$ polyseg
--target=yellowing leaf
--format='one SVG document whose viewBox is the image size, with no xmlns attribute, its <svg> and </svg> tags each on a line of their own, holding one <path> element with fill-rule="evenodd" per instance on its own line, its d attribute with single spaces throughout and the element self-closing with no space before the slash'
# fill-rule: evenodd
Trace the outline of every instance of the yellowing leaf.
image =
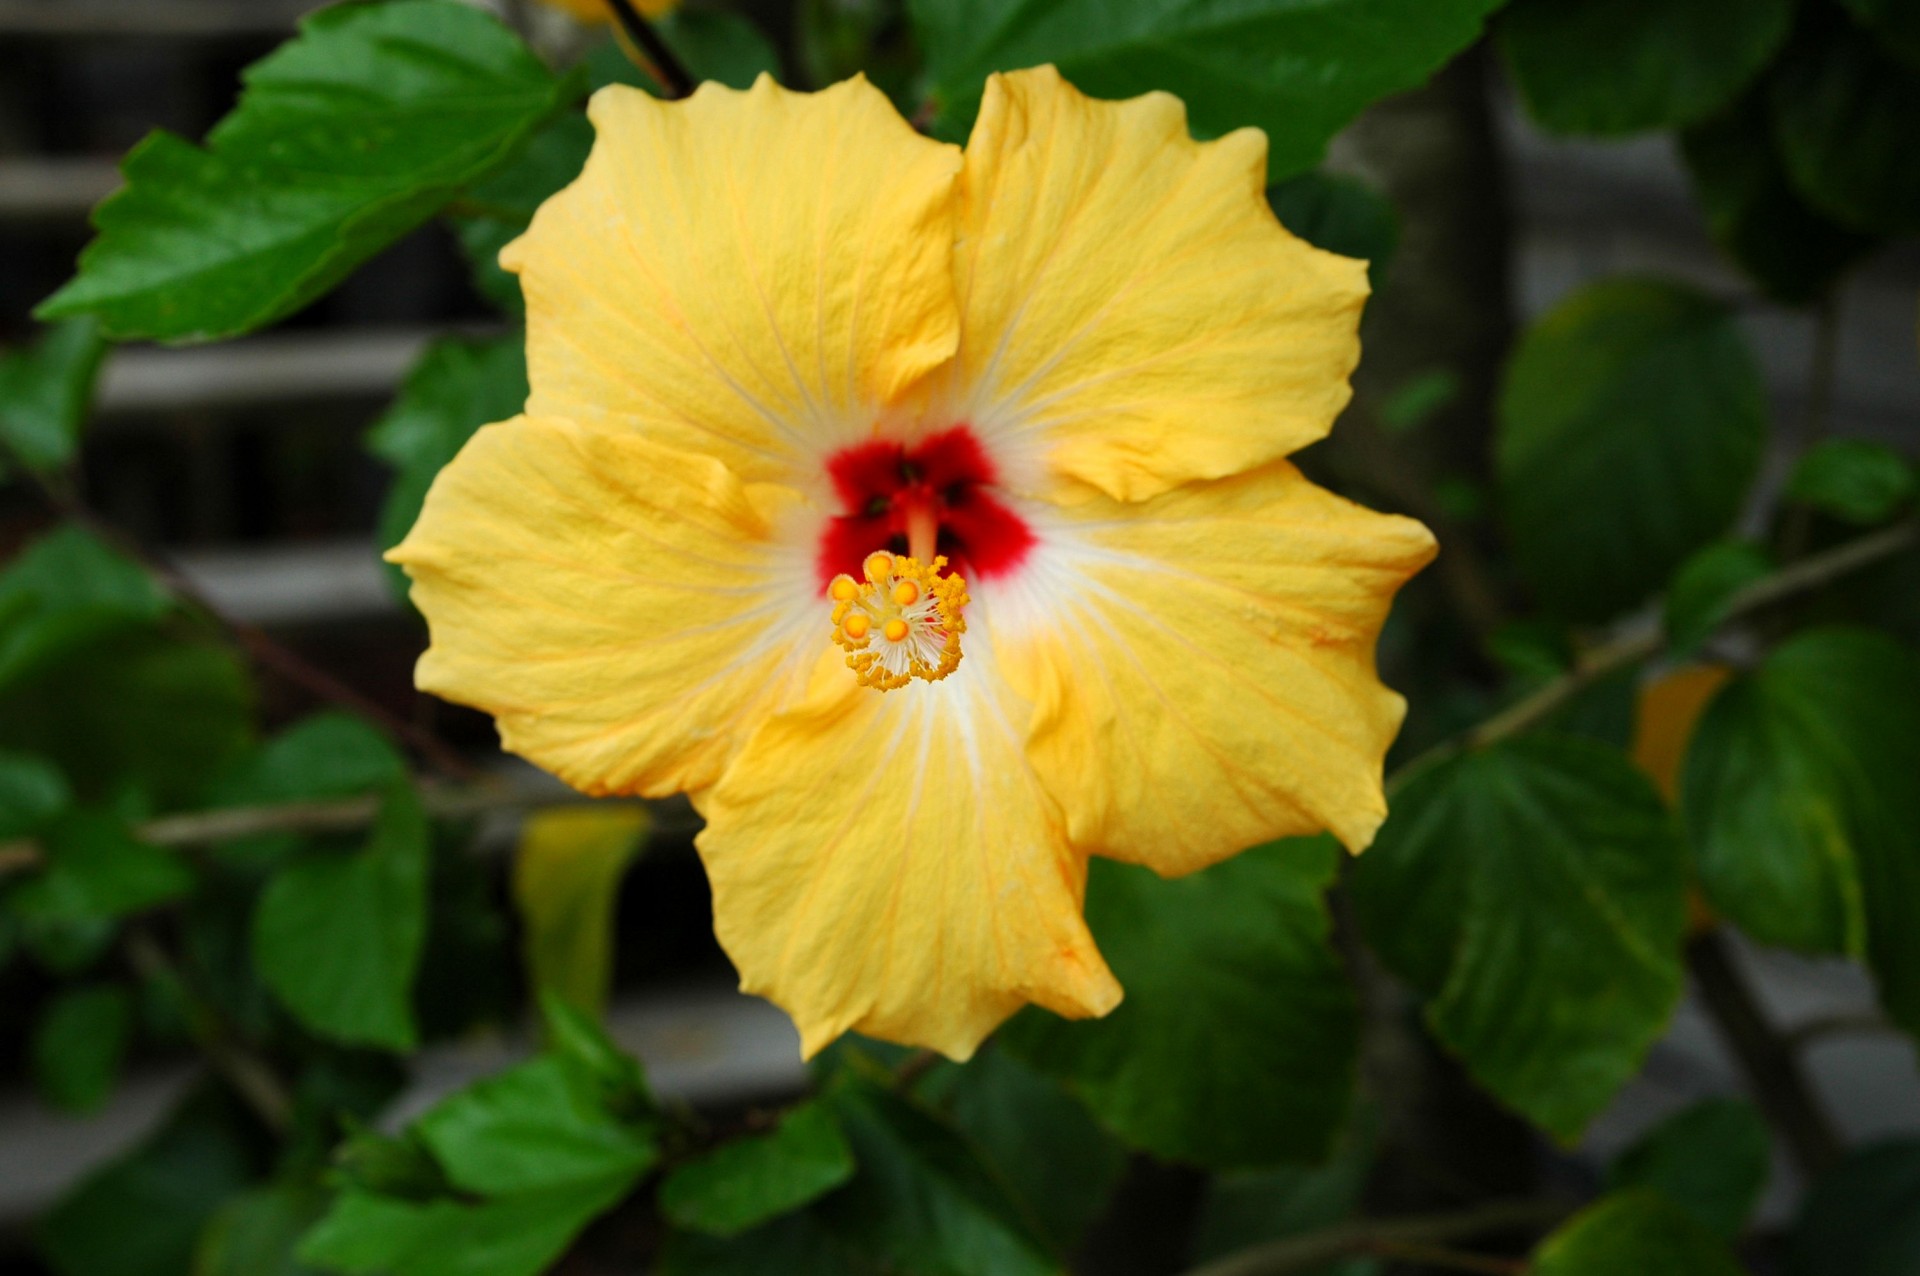
<svg viewBox="0 0 1920 1276">
<path fill-rule="evenodd" d="M 613 916 L 620 878 L 643 844 L 652 820 L 645 808 L 633 804 L 558 808 L 532 814 L 524 824 L 517 853 L 513 881 L 514 900 L 525 927 L 524 950 L 533 981 L 583 1009 L 598 1010 L 605 1002 L 611 973 Z"/>
<path fill-rule="evenodd" d="M 1652 779 L 1670 805 L 1676 801 L 1681 766 L 1695 726 L 1706 705 L 1731 674 L 1728 667 L 1704 664 L 1684 666 L 1649 682 L 1641 690 L 1636 708 L 1632 753 L 1634 763 Z"/>
</svg>

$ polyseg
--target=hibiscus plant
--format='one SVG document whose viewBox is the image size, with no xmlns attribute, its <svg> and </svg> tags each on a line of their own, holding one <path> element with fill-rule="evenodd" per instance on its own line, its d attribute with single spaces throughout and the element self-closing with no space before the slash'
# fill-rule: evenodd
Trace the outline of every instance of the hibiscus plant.
<svg viewBox="0 0 1920 1276">
<path fill-rule="evenodd" d="M 1854 962 L 1876 991 L 1875 1033 L 1920 1034 L 1920 479 L 1910 455 L 1832 428 L 1838 293 L 1920 230 L 1920 10 L 1905 0 L 831 0 L 765 4 L 362 0 L 319 8 L 245 75 L 236 105 L 200 143 L 157 131 L 134 149 L 37 341 L 0 358 L 0 431 L 9 479 L 46 512 L 0 575 L 0 1003 L 47 1102 L 81 1114 L 109 1101 L 130 1046 L 198 1061 L 170 1114 L 45 1210 L 33 1244 L 58 1276 L 529 1276 L 542 1271 L 854 1274 L 1536 1272 L 1553 1276 L 1920 1271 L 1920 1141 L 1850 1146 L 1808 1074 L 1809 1042 L 1755 987 L 1753 955 L 1775 949 Z M 457 240 L 498 322 L 428 346 L 367 443 L 392 472 L 377 550 L 422 622 L 419 692 L 488 714 L 505 754 L 475 755 L 241 623 L 87 503 L 75 475 L 96 378 L 113 343 L 226 341 L 290 318 L 422 227 Z M 1713 288 L 1651 273 L 1585 283 L 1511 335 L 1493 100 L 1556 136 L 1673 139 L 1720 254 Z M 791 1023 L 786 1094 L 660 1091 L 607 1026 L 629 865 L 690 849 L 712 894 L 711 930 L 745 992 Z M 1688 993 L 1734 1060 L 1742 1089 L 1648 1115 L 1624 1152 L 1587 1136 L 1644 1072 Z M 1777 412 L 1744 319 L 1760 306 L 1807 315 L 1806 418 Z M 452 1042 L 483 1031 L 523 1044 L 522 1059 L 409 1105 Z M 263 730 L 254 689 L 271 683 L 329 707 Z M 502 819 L 514 824 L 511 864 L 470 851 Z M 1754 1213 L 1779 1161 L 1784 1205 Z"/>
</svg>

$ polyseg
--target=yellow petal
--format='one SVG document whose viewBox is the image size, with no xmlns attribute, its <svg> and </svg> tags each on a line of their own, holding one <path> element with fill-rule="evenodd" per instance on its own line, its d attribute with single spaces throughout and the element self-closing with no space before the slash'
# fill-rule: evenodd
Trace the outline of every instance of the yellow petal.
<svg viewBox="0 0 1920 1276">
<path fill-rule="evenodd" d="M 1066 847 L 1058 813 L 1020 754 L 1019 725 L 985 651 L 975 645 L 955 675 L 885 693 L 853 686 L 849 670 L 826 668 L 805 708 L 773 719 L 752 739 L 717 787 L 696 799 L 709 823 L 697 842 L 712 884 L 717 936 L 740 972 L 743 990 L 766 996 L 793 1015 L 809 1056 L 849 1029 L 965 1059 L 993 1028 L 1029 1000 L 1071 1017 L 1103 1014 L 1119 1001 L 1119 989 L 1081 919 L 1086 863 Z"/>
<path fill-rule="evenodd" d="M 433 643 L 416 670 L 419 688 L 495 715 L 504 745 L 588 793 L 657 795 L 709 784 L 760 719 L 800 692 L 825 643 L 824 602 L 804 543 L 778 532 L 795 503 L 784 489 L 745 485 L 715 459 L 671 451 L 630 432 L 593 431 L 562 421 L 519 418 L 481 429 L 437 478 L 410 535 L 388 555 L 413 578 L 412 598 L 428 621 Z"/>
<path fill-rule="evenodd" d="M 800 472 L 818 477 L 820 451 L 860 438 L 928 371 L 949 358 L 958 336 L 950 263 L 958 149 L 916 135 L 877 89 L 858 78 L 814 94 L 792 93 L 765 76 L 744 93 L 709 83 L 683 102 L 663 102 L 621 85 L 602 89 L 590 105 L 598 139 L 580 179 L 544 204 L 526 234 L 502 251 L 502 265 L 519 272 L 527 300 L 532 414 L 639 431 L 665 445 L 716 457 L 747 479 L 795 483 Z"/>
<path fill-rule="evenodd" d="M 1347 379 L 1358 358 L 1357 323 L 1367 290 L 1364 264 L 1317 250 L 1282 229 L 1265 200 L 1266 138 L 1249 128 L 1205 144 L 1190 140 L 1183 104 L 1163 92 L 1115 103 L 1087 98 L 1044 67 L 990 78 L 966 156 L 956 271 L 963 317 L 962 341 L 947 391 L 946 414 L 972 423 L 1000 456 L 1013 457 L 1007 481 L 1030 486 L 1064 477 L 1124 500 L 1143 499 L 1185 481 L 1229 475 L 1277 459 L 1323 436 L 1350 396 Z"/>
<path fill-rule="evenodd" d="M 1403 718 L 1404 701 L 1378 681 L 1373 660 L 1376 639 L 1397 588 L 1434 555 L 1434 540 L 1420 523 L 1366 510 L 1314 486 L 1284 461 L 1253 473 L 1176 490 L 1139 505 L 1097 499 L 1064 512 L 1061 526 L 1041 530 L 1041 547 L 1017 589 L 976 599 L 977 624 L 994 627 L 1013 685 L 1035 703 L 1031 755 L 1042 780 L 1067 813 L 1072 842 L 1087 851 L 1149 865 L 1166 876 L 1191 872 L 1266 839 L 1330 829 L 1353 851 L 1366 847 L 1385 814 L 1381 761 Z"/>
</svg>

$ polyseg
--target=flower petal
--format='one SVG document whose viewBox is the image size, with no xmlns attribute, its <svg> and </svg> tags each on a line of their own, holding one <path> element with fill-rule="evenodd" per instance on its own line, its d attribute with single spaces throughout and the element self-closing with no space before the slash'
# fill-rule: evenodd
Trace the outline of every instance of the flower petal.
<svg viewBox="0 0 1920 1276">
<path fill-rule="evenodd" d="M 794 1016 L 809 1056 L 849 1029 L 966 1058 L 993 1028 L 1029 1000 L 1071 1017 L 1103 1014 L 1119 1002 L 1119 989 L 1081 918 L 1087 864 L 1066 847 L 1058 813 L 1022 756 L 1016 718 L 987 652 L 972 649 L 958 671 L 944 681 L 880 693 L 855 686 L 847 669 L 823 668 L 805 708 L 774 718 L 756 734 L 716 788 L 696 799 L 709 824 L 697 842 L 712 884 L 717 935 L 741 974 L 743 990 L 766 996 Z"/>
<path fill-rule="evenodd" d="M 820 451 L 867 435 L 876 417 L 949 356 L 958 340 L 951 260 L 958 149 L 916 135 L 879 91 L 859 77 L 815 94 L 791 93 L 764 76 L 745 93 L 708 82 L 684 102 L 664 102 L 619 85 L 598 92 L 589 110 L 599 136 L 581 178 L 545 203 L 525 235 L 502 251 L 502 265 L 519 273 L 528 304 L 531 415 L 640 429 L 664 445 L 714 455 L 747 479 L 793 482 L 796 465 L 815 472 Z"/>
<path fill-rule="evenodd" d="M 1116 103 L 1086 98 L 1048 67 L 991 77 L 966 156 L 956 266 L 964 328 L 948 394 L 948 414 L 973 424 L 999 456 L 1019 457 L 1009 480 L 1037 484 L 1064 476 L 1121 500 L 1138 500 L 1193 479 L 1225 476 L 1275 460 L 1323 436 L 1350 396 L 1347 378 L 1358 359 L 1357 323 L 1367 290 L 1364 264 L 1315 249 L 1282 229 L 1265 200 L 1265 134 L 1248 128 L 1206 144 L 1190 140 L 1183 104 L 1163 92 Z"/>
<path fill-rule="evenodd" d="M 713 459 L 671 451 L 630 432 L 594 431 L 563 421 L 521 418 L 481 429 L 437 478 L 410 535 L 388 555 L 413 578 L 412 599 L 429 621 L 433 642 L 416 670 L 419 688 L 495 715 L 504 745 L 586 792 L 659 794 L 708 785 L 759 721 L 801 691 L 827 643 L 823 601 L 804 542 L 779 531 L 798 511 L 792 492 L 766 485 L 748 486 Z"/>
<path fill-rule="evenodd" d="M 1381 761 L 1403 718 L 1404 700 L 1377 681 L 1373 650 L 1396 589 L 1434 555 L 1434 538 L 1416 521 L 1367 511 L 1313 485 L 1284 461 L 1247 475 L 1181 488 L 1139 505 L 1097 499 L 1062 512 L 1063 525 L 1042 531 L 1041 549 L 1014 585 L 975 601 L 981 624 L 994 626 L 1012 685 L 1035 703 L 1030 754 L 1043 781 L 1067 811 L 1071 841 L 1081 849 L 1147 865 L 1168 876 L 1194 871 L 1258 842 L 1330 829 L 1353 851 L 1366 847 L 1385 814 Z"/>
</svg>

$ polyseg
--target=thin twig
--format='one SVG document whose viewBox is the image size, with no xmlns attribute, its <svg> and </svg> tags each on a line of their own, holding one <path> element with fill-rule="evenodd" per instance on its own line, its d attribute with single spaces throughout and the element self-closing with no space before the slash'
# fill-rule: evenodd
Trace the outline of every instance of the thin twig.
<svg viewBox="0 0 1920 1276">
<path fill-rule="evenodd" d="M 634 61 L 656 80 L 664 95 L 671 99 L 685 98 L 693 92 L 697 82 L 651 25 L 635 10 L 629 0 L 607 0 L 616 20 L 633 47 L 628 50 L 630 54 L 636 51 L 642 56 Z"/>
<path fill-rule="evenodd" d="M 1774 1028 L 1730 951 L 1725 934 L 1711 930 L 1689 941 L 1686 958 L 1702 1001 L 1746 1075 L 1759 1106 L 1780 1133 L 1792 1157 L 1810 1180 L 1838 1162 L 1845 1148 L 1824 1107 L 1810 1085 L 1793 1043 Z"/>
<path fill-rule="evenodd" d="M 1570 1213 L 1566 1205 L 1538 1200 L 1514 1200 L 1484 1204 L 1456 1212 L 1356 1221 L 1252 1246 L 1190 1270 L 1186 1276 L 1283 1276 L 1310 1271 L 1345 1257 L 1382 1252 L 1387 1248 L 1438 1244 L 1496 1232 L 1545 1230 Z"/>
</svg>

